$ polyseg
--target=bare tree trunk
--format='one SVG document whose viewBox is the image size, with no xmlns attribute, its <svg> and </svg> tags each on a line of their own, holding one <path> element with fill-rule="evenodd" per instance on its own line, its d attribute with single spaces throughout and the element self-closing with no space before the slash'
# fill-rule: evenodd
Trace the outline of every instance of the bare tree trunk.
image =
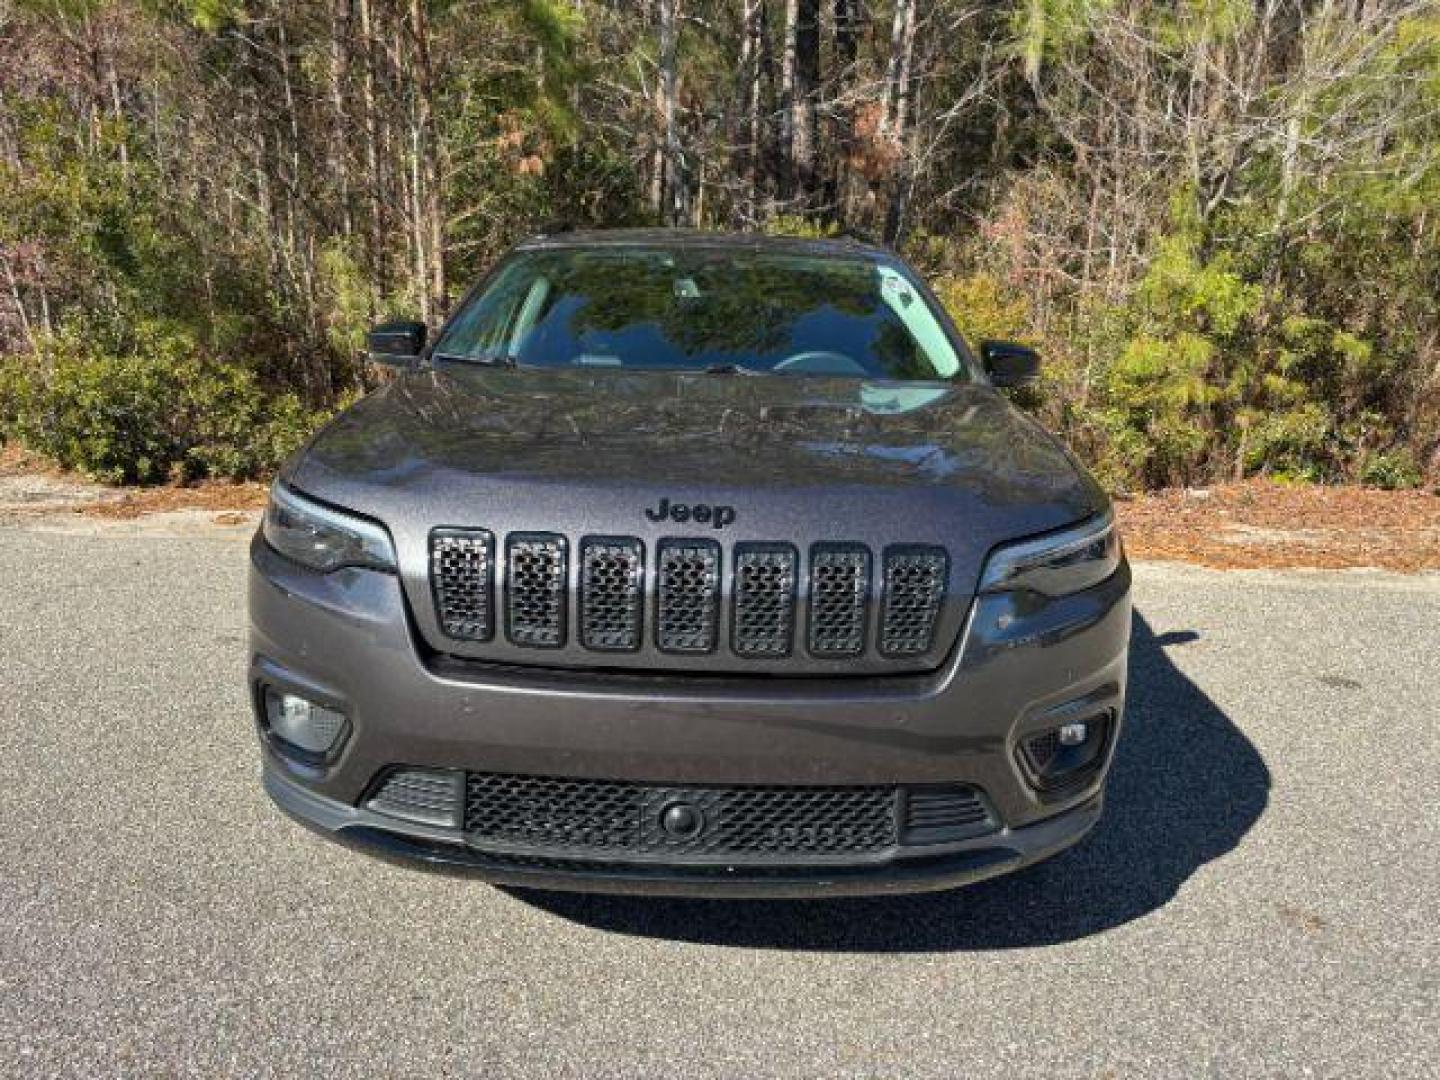
<svg viewBox="0 0 1440 1080">
<path fill-rule="evenodd" d="M 855 147 L 855 90 L 860 39 L 864 22 L 860 0 L 834 0 L 834 41 L 835 47 L 833 101 L 834 114 L 828 201 L 832 206 L 836 219 L 842 222 L 848 220 L 850 199 L 850 163 Z"/>
<path fill-rule="evenodd" d="M 781 197 L 787 199 L 794 195 L 795 118 L 799 6 L 800 0 L 786 0 L 784 36 L 784 43 L 781 56 L 781 72 L 779 102 L 779 152 L 776 164 L 779 171 L 776 188 Z"/>
<path fill-rule="evenodd" d="M 358 0 L 362 53 L 364 64 L 362 83 L 362 103 L 365 131 L 365 158 L 366 172 L 364 180 L 369 214 L 369 248 L 372 278 L 377 292 L 382 295 L 389 290 L 388 262 L 385 247 L 384 210 L 381 189 L 380 164 L 380 136 L 376 89 L 376 45 L 370 0 Z"/>
<path fill-rule="evenodd" d="M 760 149 L 761 57 L 764 20 L 764 0 L 745 0 L 742 21 L 741 53 L 739 70 L 741 127 L 735 153 L 736 169 L 741 181 L 741 192 L 737 205 L 739 224 L 752 226 L 757 219 L 758 172 Z"/>
<path fill-rule="evenodd" d="M 329 158 L 330 168 L 337 184 L 342 234 L 348 238 L 353 235 L 354 225 L 350 186 L 348 136 L 349 120 L 346 99 L 346 91 L 351 63 L 350 58 L 351 37 L 350 32 L 351 8 L 350 0 L 332 0 L 330 27 L 330 90 L 333 125 Z"/>
<path fill-rule="evenodd" d="M 791 166 L 795 191 L 802 199 L 810 200 L 816 189 L 816 167 L 819 140 L 818 123 L 818 97 L 820 82 L 820 0 L 797 0 L 794 35 L 794 79 L 792 95 L 791 148 Z"/>
<path fill-rule="evenodd" d="M 416 112 L 417 202 L 422 209 L 420 231 L 424 261 L 420 280 L 429 316 L 438 317 L 446 302 L 446 285 L 444 265 L 444 221 L 439 183 L 438 146 L 433 120 L 435 88 L 429 43 L 429 30 L 425 15 L 424 0 L 411 0 L 411 21 L 415 42 L 417 75 L 416 84 L 417 106 Z"/>
<path fill-rule="evenodd" d="M 677 225 L 684 220 L 683 163 L 677 127 L 677 59 L 679 0 L 659 0 L 659 41 L 660 63 L 658 84 L 662 155 L 661 202 L 660 213 L 666 224 Z"/>
<path fill-rule="evenodd" d="M 915 0 L 897 0 L 892 30 L 881 131 L 898 152 L 898 161 L 892 175 L 883 234 L 886 243 L 893 244 L 898 240 L 913 179 L 914 149 L 910 142 L 910 114 L 911 76 L 916 28 Z"/>
</svg>

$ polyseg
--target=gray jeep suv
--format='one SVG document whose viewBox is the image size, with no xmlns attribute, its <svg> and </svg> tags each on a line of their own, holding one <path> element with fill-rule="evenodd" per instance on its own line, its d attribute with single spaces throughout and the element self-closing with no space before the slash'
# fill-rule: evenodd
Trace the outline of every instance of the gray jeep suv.
<svg viewBox="0 0 1440 1080">
<path fill-rule="evenodd" d="M 893 892 L 954 886 L 1020 868 L 1075 843 L 1095 824 L 1123 710 L 1131 582 L 1106 497 L 1064 448 L 993 388 L 1033 379 L 1038 359 L 1021 346 L 985 342 L 976 360 L 927 288 L 892 252 L 845 240 L 810 241 L 663 231 L 548 235 L 519 245 L 461 303 L 430 344 L 422 324 L 390 323 L 371 334 L 372 356 L 403 371 L 326 426 L 282 471 L 251 553 L 249 677 L 268 793 L 283 810 L 318 830 L 370 850 L 472 868 L 487 880 L 548 888 L 745 895 Z"/>
</svg>

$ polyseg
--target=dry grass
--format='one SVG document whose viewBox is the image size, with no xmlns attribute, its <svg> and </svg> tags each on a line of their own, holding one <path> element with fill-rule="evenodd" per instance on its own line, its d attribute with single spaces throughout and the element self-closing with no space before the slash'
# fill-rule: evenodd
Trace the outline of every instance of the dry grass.
<svg viewBox="0 0 1440 1080">
<path fill-rule="evenodd" d="M 1374 567 L 1410 572 L 1440 569 L 1440 496 L 1424 491 L 1394 492 L 1360 488 L 1281 484 L 1255 479 L 1201 490 L 1169 490 L 1142 495 L 1117 504 L 1127 549 L 1132 558 L 1176 560 L 1220 568 L 1341 568 Z"/>
</svg>

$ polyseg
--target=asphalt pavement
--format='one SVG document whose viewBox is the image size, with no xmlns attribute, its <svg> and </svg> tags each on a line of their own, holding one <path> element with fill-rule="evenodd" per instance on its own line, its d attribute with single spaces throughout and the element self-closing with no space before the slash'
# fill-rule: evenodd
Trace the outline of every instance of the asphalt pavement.
<svg viewBox="0 0 1440 1080">
<path fill-rule="evenodd" d="M 1225 573 L 1165 565 L 1139 566 L 1130 714 L 1104 823 L 1081 847 L 1021 874 L 958 892 L 892 900 L 801 902 L 674 901 L 524 894 L 381 862 L 328 843 L 279 816 L 263 797 L 243 685 L 245 530 L 48 529 L 5 525 L 0 539 L 0 1074 L 18 1075 L 811 1076 L 1437 1075 L 1440 1065 L 1440 727 L 1440 577 L 1368 573 Z"/>
</svg>

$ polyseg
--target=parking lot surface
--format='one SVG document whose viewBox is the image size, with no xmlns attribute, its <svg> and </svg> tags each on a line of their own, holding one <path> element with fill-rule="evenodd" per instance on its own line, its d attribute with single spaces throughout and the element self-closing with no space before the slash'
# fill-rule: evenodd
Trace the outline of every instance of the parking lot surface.
<svg viewBox="0 0 1440 1080">
<path fill-rule="evenodd" d="M 1433 784 L 1440 767 L 1440 577 L 1364 573 L 1226 573 L 1159 564 L 1138 566 L 1131 707 L 1104 823 L 1081 847 L 1034 869 L 960 892 L 883 901 L 711 902 L 525 894 L 384 863 L 327 843 L 281 817 L 263 797 L 243 685 L 245 528 L 179 534 L 0 527 L 0 1074 L 13 1075 L 212 1074 L 659 1076 L 1100 1076 L 1140 1074 L 1435 1076 L 1440 1055 L 1440 803 Z"/>
</svg>

